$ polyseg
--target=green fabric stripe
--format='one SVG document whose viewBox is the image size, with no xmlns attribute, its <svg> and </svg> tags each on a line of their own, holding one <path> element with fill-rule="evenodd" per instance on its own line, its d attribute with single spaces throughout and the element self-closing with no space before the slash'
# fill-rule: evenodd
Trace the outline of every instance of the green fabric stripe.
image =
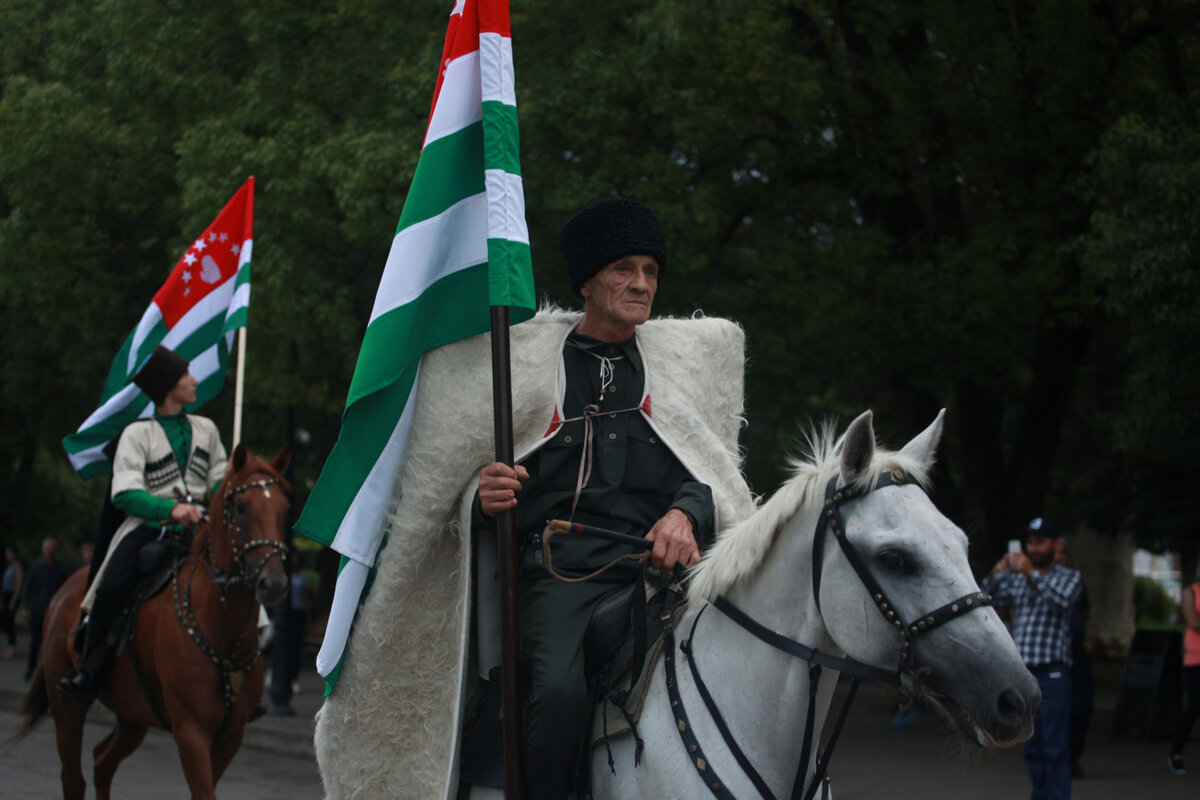
<svg viewBox="0 0 1200 800">
<path fill-rule="evenodd" d="M 536 305 L 536 300 L 531 276 L 532 272 L 530 248 L 527 244 L 501 239 L 489 239 L 487 243 L 489 263 L 489 301 L 491 305 L 510 307 L 510 324 L 515 324 L 530 318 Z"/>
<path fill-rule="evenodd" d="M 422 152 L 405 203 L 396 233 L 405 228 L 438 215 L 457 202 L 484 191 L 483 150 L 483 123 L 475 123 L 465 128 L 429 144 Z"/>
<path fill-rule="evenodd" d="M 251 283 L 251 270 L 252 262 L 247 262 L 239 268 L 238 272 L 235 277 L 234 284 L 234 294 L 242 285 Z"/>
<path fill-rule="evenodd" d="M 391 384 L 347 407 L 338 438 L 323 467 L 295 528 L 308 538 L 327 546 L 332 544 L 344 517 L 383 450 L 399 419 L 410 393 L 420 360 L 415 358 Z"/>
<path fill-rule="evenodd" d="M 148 401 L 147 397 L 139 392 L 131 403 L 113 413 L 85 430 L 70 434 L 64 437 L 63 442 L 64 449 L 71 455 L 92 447 L 106 443 L 125 425 L 135 420 Z"/>
<path fill-rule="evenodd" d="M 224 322 L 222 332 L 225 333 L 248 326 L 248 306 L 243 306 L 232 313 Z"/>
<path fill-rule="evenodd" d="M 490 330 L 490 313 L 488 305 L 488 265 L 484 263 L 465 268 L 442 278 L 430 286 L 420 297 L 377 318 L 369 327 L 364 337 L 348 396 L 347 407 L 395 380 L 397 375 L 416 362 L 425 350 Z"/>
<path fill-rule="evenodd" d="M 128 363 L 129 353 L 132 346 L 136 327 L 129 335 L 114 359 L 103 388 L 99 406 L 103 406 L 105 402 L 122 389 L 129 381 L 129 376 L 126 370 Z M 163 329 L 164 335 L 166 330 L 164 324 Z"/>
<path fill-rule="evenodd" d="M 514 175 L 521 175 L 519 156 L 519 132 L 516 107 L 496 101 L 487 101 L 482 104 L 483 112 L 482 122 L 484 134 L 484 169 L 498 169 Z"/>
<path fill-rule="evenodd" d="M 173 348 L 178 355 L 190 361 L 194 359 L 218 341 L 223 335 L 225 324 L 225 309 L 221 309 L 219 313 L 200 324 L 184 339 Z"/>
<path fill-rule="evenodd" d="M 111 473 L 111 463 L 106 459 L 101 458 L 97 461 L 91 463 L 80 469 L 78 473 L 82 479 L 86 480 L 99 475 Z"/>
</svg>

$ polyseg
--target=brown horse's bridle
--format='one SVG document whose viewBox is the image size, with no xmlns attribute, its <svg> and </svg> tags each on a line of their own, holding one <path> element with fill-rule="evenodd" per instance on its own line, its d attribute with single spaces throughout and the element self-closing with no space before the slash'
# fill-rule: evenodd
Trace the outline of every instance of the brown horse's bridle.
<svg viewBox="0 0 1200 800">
<path fill-rule="evenodd" d="M 233 507 L 233 500 L 238 494 L 258 488 L 270 497 L 269 487 L 282 482 L 280 478 L 268 478 L 239 485 L 226 491 L 224 496 L 223 527 L 230 532 L 234 559 L 239 568 L 238 573 L 232 573 L 215 563 L 210 535 L 207 555 L 202 560 L 218 589 L 222 623 L 221 627 L 222 653 L 203 636 L 192 608 L 190 586 L 198 566 L 194 564 L 188 579 L 186 592 L 180 592 L 179 571 L 175 572 L 172 580 L 177 614 L 186 631 L 208 659 L 218 667 L 221 673 L 225 712 L 221 727 L 227 723 L 246 676 L 253 669 L 260 655 L 256 641 L 247 656 L 239 658 L 236 654 L 245 634 L 247 620 L 237 627 L 237 636 L 231 644 L 227 642 L 225 621 L 228 608 L 228 592 L 235 585 L 244 584 L 252 593 L 254 584 L 270 559 L 277 555 L 283 558 L 288 550 L 286 544 L 276 539 L 266 538 L 251 539 L 243 530 Z M 265 547 L 271 550 L 252 571 L 247 559 L 249 552 Z"/>
</svg>

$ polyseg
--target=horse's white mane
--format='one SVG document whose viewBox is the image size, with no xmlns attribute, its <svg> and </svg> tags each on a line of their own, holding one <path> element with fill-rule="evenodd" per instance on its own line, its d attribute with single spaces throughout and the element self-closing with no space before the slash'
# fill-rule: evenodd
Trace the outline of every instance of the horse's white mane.
<svg viewBox="0 0 1200 800">
<path fill-rule="evenodd" d="M 805 456 L 791 459 L 792 476 L 749 518 L 723 532 L 692 572 L 688 595 L 691 602 L 710 600 L 727 591 L 738 581 L 755 572 L 785 524 L 805 508 L 821 501 L 827 482 L 840 472 L 842 439 L 837 436 L 833 423 L 828 421 L 811 429 L 804 438 Z M 873 485 L 883 470 L 899 467 L 912 476 L 923 486 L 927 486 L 929 465 L 902 453 L 876 448 L 871 464 L 853 483 L 857 485 Z"/>
</svg>

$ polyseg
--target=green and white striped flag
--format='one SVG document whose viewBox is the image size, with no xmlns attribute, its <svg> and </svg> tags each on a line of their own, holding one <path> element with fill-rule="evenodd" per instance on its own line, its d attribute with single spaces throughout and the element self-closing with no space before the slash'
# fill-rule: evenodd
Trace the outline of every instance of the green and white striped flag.
<svg viewBox="0 0 1200 800">
<path fill-rule="evenodd" d="M 295 527 L 305 535 L 338 551 L 343 557 L 328 625 L 316 666 L 333 690 L 353 620 L 382 542 L 385 510 L 405 451 L 422 354 L 427 350 L 490 330 L 490 306 L 508 306 L 513 324 L 532 317 L 535 304 L 519 157 L 513 62 L 507 0 L 458 0 L 451 13 L 425 141 L 386 264 L 352 380 L 339 438 Z"/>
<path fill-rule="evenodd" d="M 117 355 L 109 371 L 98 409 L 73 433 L 62 440 L 72 465 L 85 478 L 111 472 L 111 464 L 102 449 L 130 422 L 153 414 L 154 404 L 131 381 L 159 343 L 190 361 L 190 373 L 198 380 L 197 399 L 187 410 L 195 409 L 219 393 L 223 385 L 235 330 L 246 325 L 250 295 L 254 180 L 251 176 L 177 263 Z"/>
</svg>

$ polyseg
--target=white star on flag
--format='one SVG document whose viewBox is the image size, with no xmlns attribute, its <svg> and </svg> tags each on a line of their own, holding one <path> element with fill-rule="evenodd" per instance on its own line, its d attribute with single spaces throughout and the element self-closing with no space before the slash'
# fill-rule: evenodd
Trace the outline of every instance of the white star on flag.
<svg viewBox="0 0 1200 800">
<path fill-rule="evenodd" d="M 182 272 L 182 279 L 185 283 L 190 281 L 192 276 L 189 271 L 186 270 Z"/>
<path fill-rule="evenodd" d="M 223 232 L 219 234 L 219 241 L 224 242 L 228 240 L 228 234 L 224 232 Z"/>
<path fill-rule="evenodd" d="M 231 252 L 237 256 L 240 252 L 240 245 L 234 243 L 231 247 Z"/>
<path fill-rule="evenodd" d="M 198 251 L 203 251 L 207 245 L 202 236 L 201 238 L 194 243 L 194 248 Z"/>
<path fill-rule="evenodd" d="M 197 260 L 195 256 L 190 252 L 186 253 L 183 259 L 185 263 L 189 266 L 193 265 Z"/>
<path fill-rule="evenodd" d="M 217 233 L 213 232 L 209 234 L 209 241 L 216 241 L 217 237 Z"/>
<path fill-rule="evenodd" d="M 459 15 L 461 16 L 463 12 L 466 0 L 456 0 L 455 6 L 450 15 L 450 16 Z"/>
</svg>

